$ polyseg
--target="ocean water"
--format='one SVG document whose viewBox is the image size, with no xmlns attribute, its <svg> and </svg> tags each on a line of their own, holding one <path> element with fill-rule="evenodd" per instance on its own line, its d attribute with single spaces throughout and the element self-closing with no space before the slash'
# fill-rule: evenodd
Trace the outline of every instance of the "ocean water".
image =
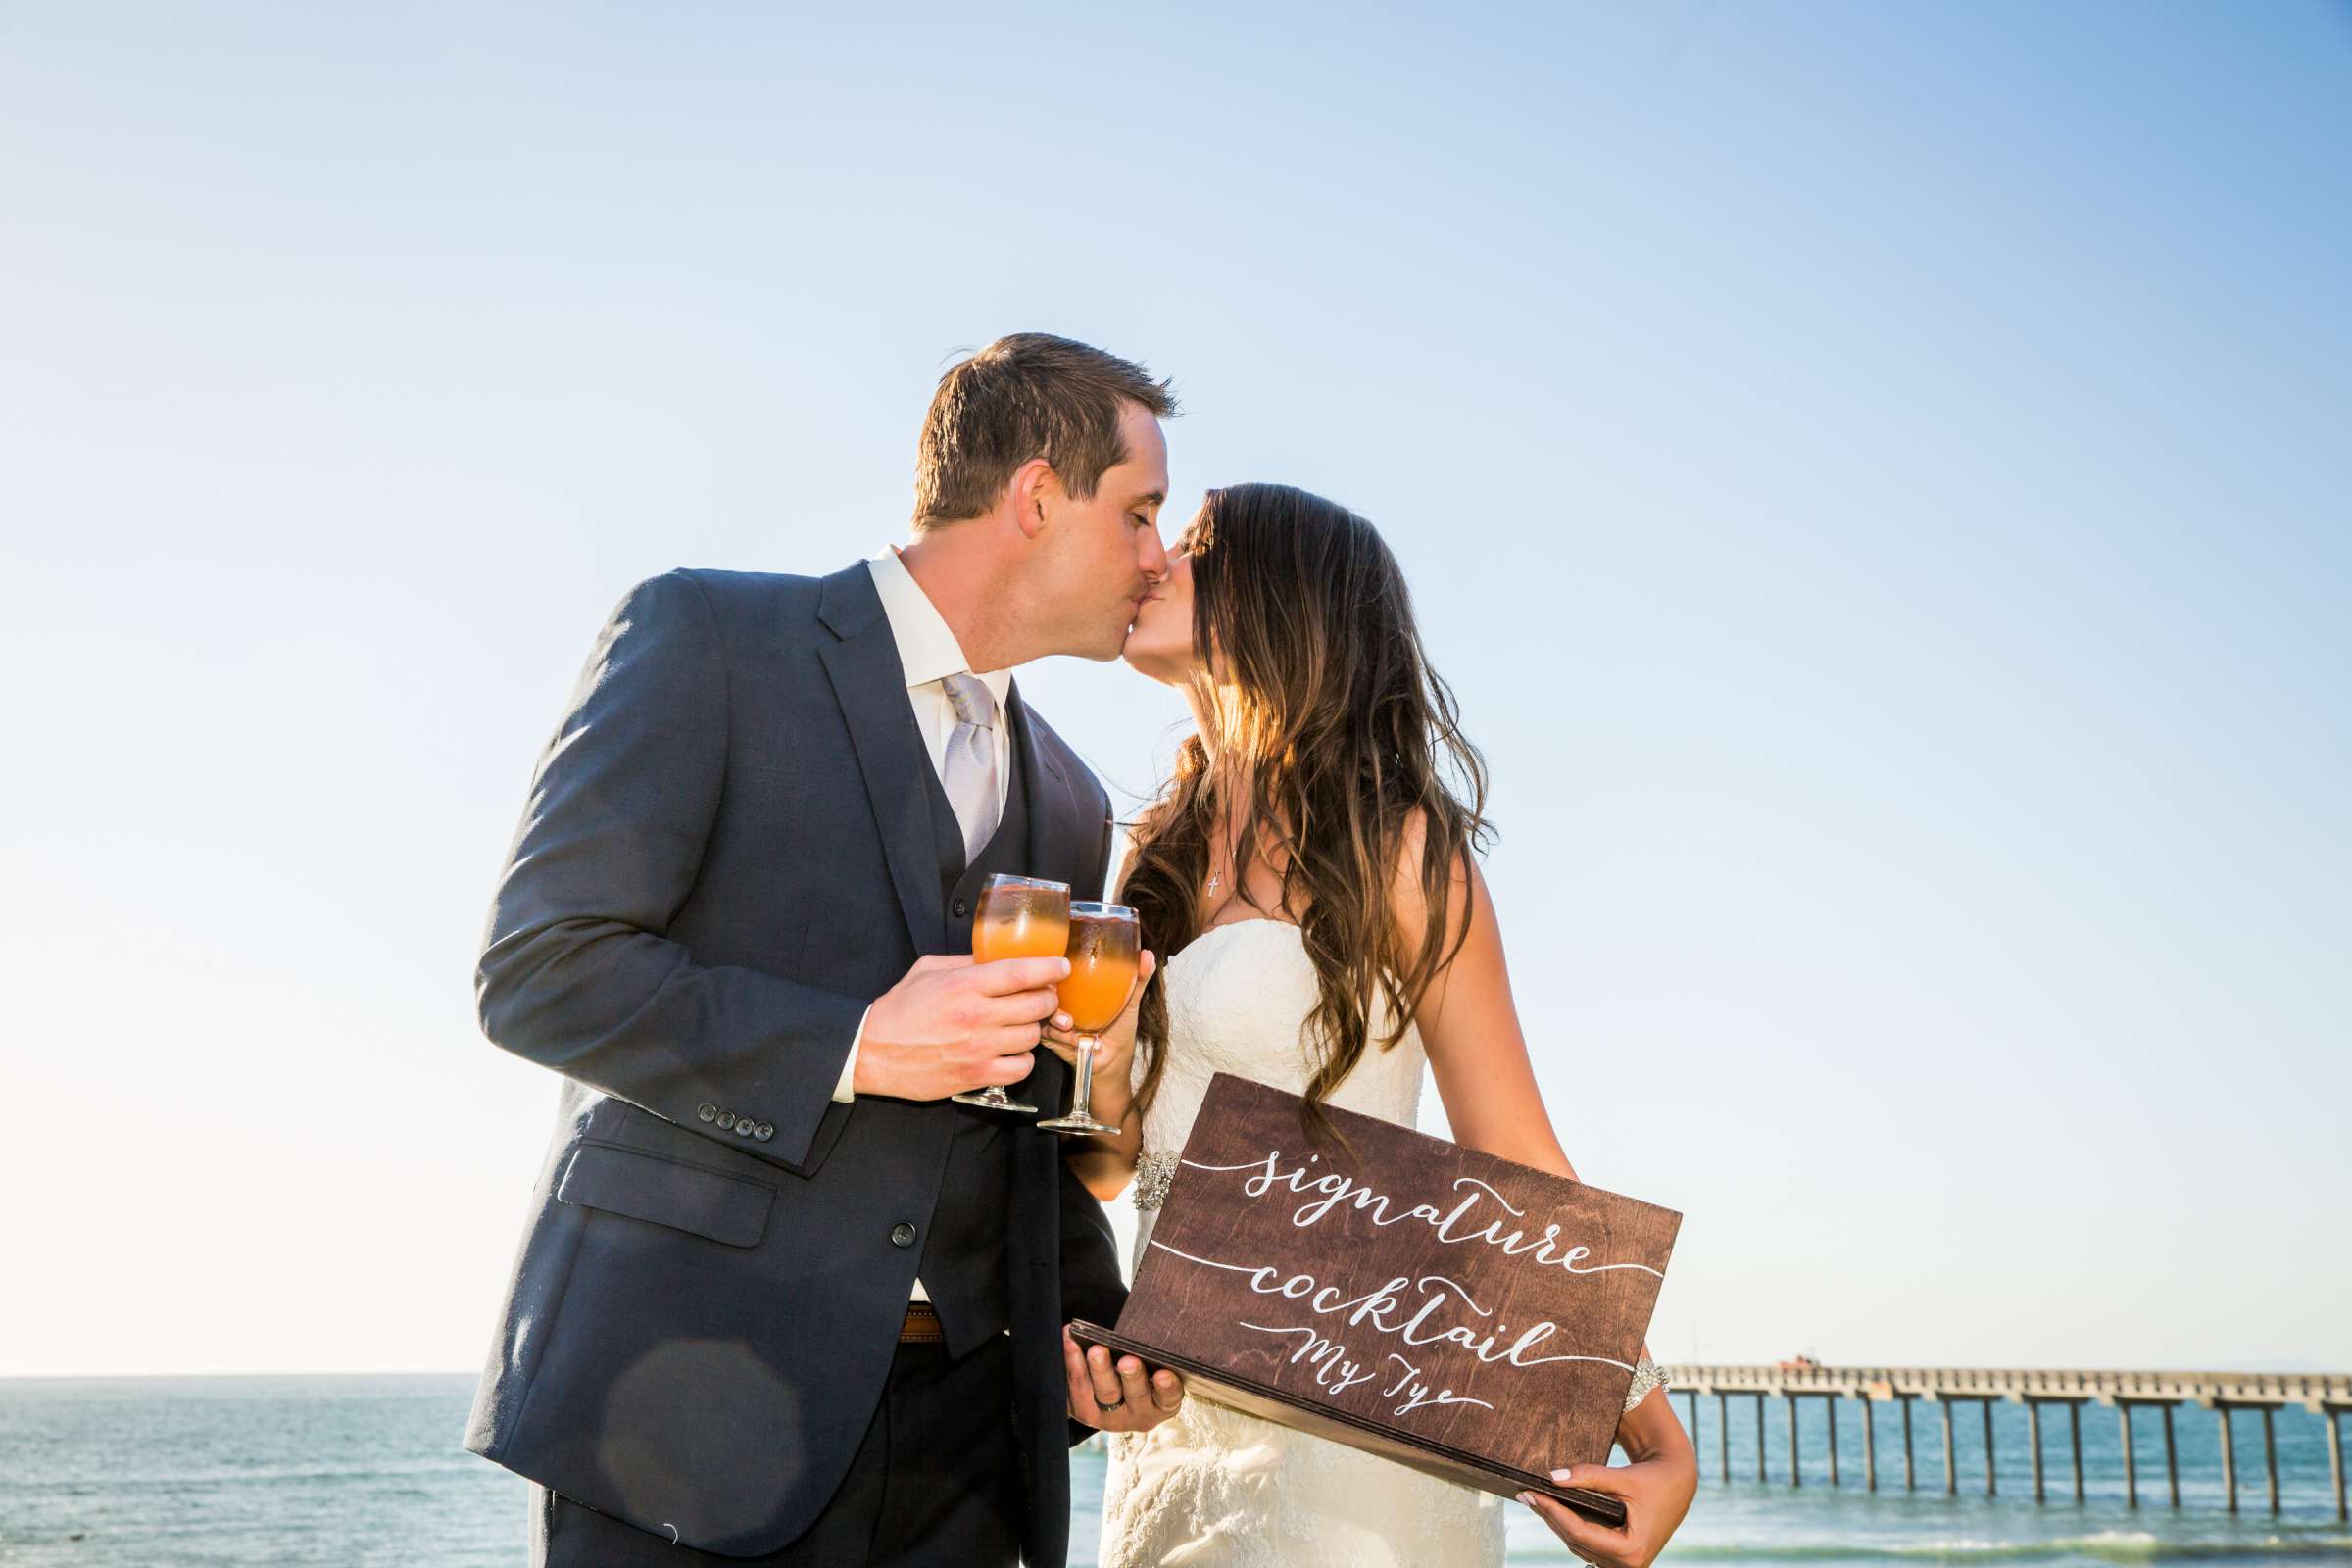
<svg viewBox="0 0 2352 1568">
<path fill-rule="evenodd" d="M 174 1568 L 184 1565 L 470 1568 L 519 1563 L 525 1519 L 522 1483 L 457 1447 L 472 1387 L 469 1376 L 0 1381 L 0 1563 L 13 1568 Z M 2085 1502 L 2073 1501 L 2063 1412 L 2044 1423 L 2050 1503 L 2034 1504 L 2023 1408 L 1996 1406 L 1997 1496 L 1984 1496 L 1982 1435 L 1974 1410 L 1956 1410 L 1958 1496 L 1943 1494 L 1939 1421 L 1931 1406 L 1914 1413 L 1920 1492 L 1902 1491 L 1900 1424 L 1880 1407 L 1880 1492 L 1863 1492 L 1858 1407 L 1840 1411 L 1841 1488 L 1828 1486 L 1827 1439 L 1816 1400 L 1803 1411 L 1803 1487 L 1787 1485 L 1786 1412 L 1767 1406 L 1765 1485 L 1756 1483 L 1753 1409 L 1736 1398 L 1731 1421 L 1733 1484 L 1719 1482 L 1714 1401 L 1699 1408 L 1703 1487 L 1668 1559 L 1692 1564 L 2006 1563 L 2226 1562 L 2233 1564 L 2352 1562 L 2352 1532 L 2335 1522 L 2322 1421 L 2297 1409 L 2277 1416 L 2284 1509 L 2268 1513 L 2259 1418 L 2237 1421 L 2240 1513 L 2224 1508 L 2217 1419 L 2208 1411 L 2177 1411 L 2184 1507 L 2166 1506 L 2158 1418 L 2139 1416 L 2142 1507 L 2126 1508 L 2115 1412 L 2084 1409 Z M 1100 1453 L 1075 1455 L 1073 1564 L 1091 1564 L 1102 1472 Z M 1573 1561 L 1533 1517 L 1513 1508 L 1512 1563 Z"/>
<path fill-rule="evenodd" d="M 178 1565 L 504 1565 L 518 1562 L 525 1519 L 523 1485 L 459 1448 L 473 1379 L 446 1376 L 50 1380 L 0 1382 L 0 1562 L 12 1568 L 174 1568 Z"/>
</svg>

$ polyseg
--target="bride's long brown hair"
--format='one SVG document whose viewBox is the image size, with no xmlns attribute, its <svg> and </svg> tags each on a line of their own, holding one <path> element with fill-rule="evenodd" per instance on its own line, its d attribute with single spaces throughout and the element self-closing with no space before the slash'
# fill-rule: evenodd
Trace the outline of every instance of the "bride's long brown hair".
<svg viewBox="0 0 2352 1568">
<path fill-rule="evenodd" d="M 1139 912 L 1145 944 L 1162 959 L 1140 1006 L 1139 1047 L 1145 1065 L 1134 1106 L 1140 1118 L 1161 1080 L 1168 1038 L 1165 962 L 1200 934 L 1211 848 L 1229 803 L 1239 802 L 1233 892 L 1265 916 L 1296 915 L 1320 992 L 1303 1033 L 1317 1063 L 1306 1093 L 1309 1131 L 1331 1131 L 1323 1105 L 1373 1044 L 1371 998 L 1387 1004 L 1381 1050 L 1403 1038 L 1430 984 L 1459 950 L 1469 928 L 1466 857 L 1487 842 L 1485 761 L 1460 731 L 1453 693 L 1426 661 L 1399 564 L 1368 521 L 1333 502 L 1289 486 L 1255 483 L 1211 490 L 1177 545 L 1191 560 L 1200 708 L 1214 735 L 1184 740 L 1169 787 L 1133 823 L 1133 851 L 1120 899 Z M 1418 880 L 1428 918 L 1410 953 L 1393 913 L 1394 891 L 1414 823 L 1424 823 Z M 1246 891 L 1248 868 L 1281 863 L 1281 896 L 1269 910 Z"/>
</svg>

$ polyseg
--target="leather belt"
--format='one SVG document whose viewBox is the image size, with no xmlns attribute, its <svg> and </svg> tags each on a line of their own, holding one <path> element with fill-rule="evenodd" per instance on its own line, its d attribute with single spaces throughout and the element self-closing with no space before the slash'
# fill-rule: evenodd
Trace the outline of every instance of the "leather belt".
<svg viewBox="0 0 2352 1568">
<path fill-rule="evenodd" d="M 899 1338 L 900 1344 L 944 1344 L 946 1337 L 940 1318 L 929 1302 L 909 1300 Z"/>
</svg>

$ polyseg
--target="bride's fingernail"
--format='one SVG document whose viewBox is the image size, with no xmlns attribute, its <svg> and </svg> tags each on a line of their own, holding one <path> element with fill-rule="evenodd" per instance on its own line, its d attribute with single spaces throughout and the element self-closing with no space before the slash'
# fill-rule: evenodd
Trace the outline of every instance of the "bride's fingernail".
<svg viewBox="0 0 2352 1568">
<path fill-rule="evenodd" d="M 1534 1494 L 1522 1491 L 1517 1496 L 1517 1501 L 1524 1505 L 1534 1506 Z"/>
<path fill-rule="evenodd" d="M 1551 1477 L 1555 1482 L 1566 1483 L 1573 1475 L 1573 1469 L 1555 1469 L 1551 1473 Z"/>
</svg>

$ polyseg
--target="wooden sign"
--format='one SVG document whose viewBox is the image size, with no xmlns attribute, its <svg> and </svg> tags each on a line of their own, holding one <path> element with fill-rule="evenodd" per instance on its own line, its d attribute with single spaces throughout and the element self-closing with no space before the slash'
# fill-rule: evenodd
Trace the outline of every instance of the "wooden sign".
<svg viewBox="0 0 2352 1568">
<path fill-rule="evenodd" d="M 1542 1491 L 1599 1522 L 1623 1524 L 1618 1499 L 1550 1482 L 1552 1468 L 1607 1461 L 1681 1215 L 1333 1106 L 1327 1112 L 1349 1146 L 1307 1140 L 1298 1097 L 1220 1072 L 1202 1103 L 1115 1330 L 1074 1323 L 1073 1337 L 1184 1372 L 1195 1391 L 1244 1410 L 1497 1494 Z"/>
</svg>

